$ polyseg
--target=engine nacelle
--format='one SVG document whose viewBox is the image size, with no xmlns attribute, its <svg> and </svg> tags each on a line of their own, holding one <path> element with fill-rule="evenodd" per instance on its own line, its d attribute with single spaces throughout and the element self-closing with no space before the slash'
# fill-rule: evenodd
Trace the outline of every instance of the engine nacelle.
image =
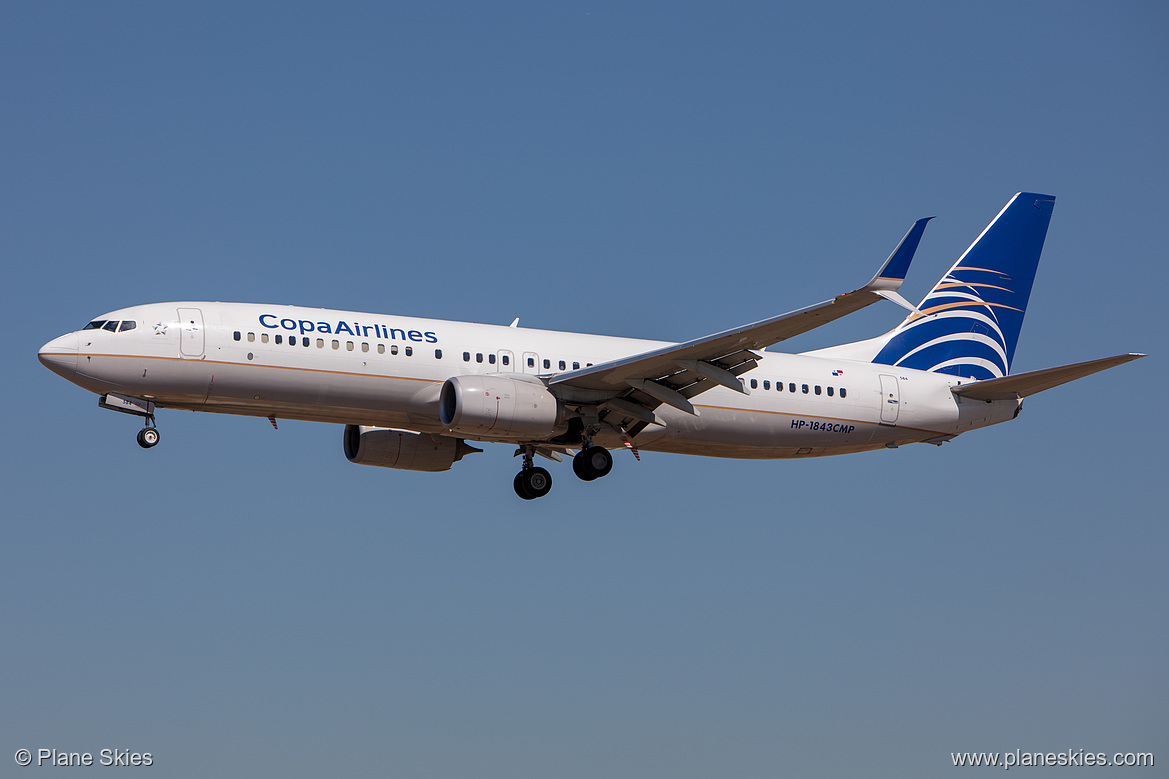
<svg viewBox="0 0 1169 779">
<path fill-rule="evenodd" d="M 563 431 L 563 404 L 542 384 L 495 375 L 462 375 L 447 379 L 440 393 L 439 414 L 442 424 L 454 433 L 476 438 L 522 439 L 545 438 Z"/>
<path fill-rule="evenodd" d="M 374 466 L 408 470 L 438 472 L 447 470 L 466 454 L 483 451 L 466 444 L 462 439 L 395 429 L 352 425 L 346 425 L 344 432 L 344 452 L 350 462 Z"/>
</svg>

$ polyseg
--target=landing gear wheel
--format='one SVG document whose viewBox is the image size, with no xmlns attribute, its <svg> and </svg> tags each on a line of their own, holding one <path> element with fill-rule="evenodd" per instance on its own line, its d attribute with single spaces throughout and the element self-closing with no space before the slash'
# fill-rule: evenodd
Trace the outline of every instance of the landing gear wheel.
<svg viewBox="0 0 1169 779">
<path fill-rule="evenodd" d="M 522 471 L 521 473 L 517 473 L 513 481 L 513 488 L 518 497 L 525 500 L 531 500 L 534 496 L 527 493 L 524 484 L 524 474 Z"/>
<path fill-rule="evenodd" d="M 522 470 L 513 480 L 513 486 L 517 495 L 526 500 L 542 497 L 550 491 L 552 484 L 552 477 L 548 471 L 539 467 Z"/>
<path fill-rule="evenodd" d="M 573 469 L 575 474 L 584 481 L 591 481 L 606 475 L 611 471 L 613 462 L 612 456 L 608 450 L 599 446 L 593 446 L 583 450 L 573 458 Z"/>
<path fill-rule="evenodd" d="M 580 480 L 588 482 L 598 478 L 588 470 L 583 451 L 573 457 L 572 466 L 574 473 Z"/>
<path fill-rule="evenodd" d="M 156 427 L 147 427 L 140 430 L 137 435 L 137 443 L 143 448 L 149 449 L 158 444 L 160 439 L 160 435 Z"/>
</svg>

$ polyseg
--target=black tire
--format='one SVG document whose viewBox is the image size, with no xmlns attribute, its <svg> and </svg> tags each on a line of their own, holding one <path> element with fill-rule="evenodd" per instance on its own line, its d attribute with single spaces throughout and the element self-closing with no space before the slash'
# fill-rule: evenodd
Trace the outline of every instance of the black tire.
<svg viewBox="0 0 1169 779">
<path fill-rule="evenodd" d="M 602 478 L 612 470 L 613 462 L 612 456 L 608 450 L 598 445 L 585 450 L 578 456 L 582 456 L 582 470 L 593 475 L 592 479 Z"/>
<path fill-rule="evenodd" d="M 595 479 L 598 477 L 589 470 L 583 450 L 573 457 L 572 465 L 575 475 L 580 479 L 587 482 Z"/>
<path fill-rule="evenodd" d="M 513 488 L 518 497 L 525 500 L 532 500 L 535 496 L 528 493 L 525 486 L 524 473 L 522 472 L 516 475 L 513 481 Z"/>
<path fill-rule="evenodd" d="M 552 477 L 546 469 L 538 467 L 523 470 L 519 475 L 520 484 L 530 500 L 541 497 L 548 493 L 552 486 Z"/>
<path fill-rule="evenodd" d="M 137 443 L 143 448 L 148 449 L 155 446 L 159 443 L 160 437 L 157 428 L 142 428 L 137 435 Z"/>
</svg>

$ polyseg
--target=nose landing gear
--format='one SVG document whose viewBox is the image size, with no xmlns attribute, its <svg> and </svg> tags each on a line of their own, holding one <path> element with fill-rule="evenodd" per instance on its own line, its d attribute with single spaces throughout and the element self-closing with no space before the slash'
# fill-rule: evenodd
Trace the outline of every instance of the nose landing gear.
<svg viewBox="0 0 1169 779">
<path fill-rule="evenodd" d="M 99 398 L 98 405 L 102 408 L 145 418 L 145 426 L 137 433 L 137 443 L 143 448 L 148 449 L 157 445 L 161 437 L 156 426 L 154 413 L 155 405 L 152 400 L 108 393 Z"/>
<path fill-rule="evenodd" d="M 137 437 L 137 442 L 142 448 L 147 449 L 151 448 L 158 444 L 160 439 L 160 435 L 158 430 L 153 423 L 153 416 L 150 417 L 150 426 L 145 427 L 138 432 Z"/>
</svg>

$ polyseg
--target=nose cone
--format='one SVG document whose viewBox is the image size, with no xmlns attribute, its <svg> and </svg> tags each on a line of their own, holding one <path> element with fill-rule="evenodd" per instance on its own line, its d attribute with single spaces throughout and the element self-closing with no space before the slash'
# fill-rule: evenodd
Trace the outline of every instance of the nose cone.
<svg viewBox="0 0 1169 779">
<path fill-rule="evenodd" d="M 75 332 L 57 338 L 45 344 L 38 353 L 38 358 L 42 364 L 54 372 L 70 380 L 75 375 L 77 366 L 79 335 Z"/>
</svg>

